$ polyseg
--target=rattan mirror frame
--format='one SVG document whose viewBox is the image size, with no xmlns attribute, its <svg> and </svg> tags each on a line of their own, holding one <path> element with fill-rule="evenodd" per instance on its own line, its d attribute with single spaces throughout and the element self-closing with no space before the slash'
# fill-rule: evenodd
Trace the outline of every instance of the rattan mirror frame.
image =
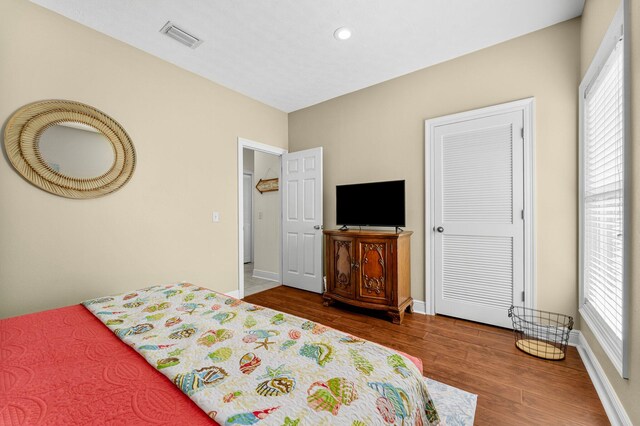
<svg viewBox="0 0 640 426">
<path fill-rule="evenodd" d="M 43 100 L 23 106 L 12 115 L 5 128 L 4 142 L 7 156 L 16 171 L 32 184 L 50 193 L 68 198 L 83 199 L 99 197 L 117 190 L 129 181 L 134 171 L 136 160 L 135 149 L 129 136 L 119 123 L 106 114 L 88 105 L 77 102 L 64 100 Z M 76 122 L 92 126 L 102 133 L 111 142 L 114 152 L 114 162 L 110 170 L 100 176 L 93 178 L 76 178 L 57 172 L 48 166 L 43 160 L 38 147 L 39 136 L 48 128 L 62 122 Z"/>
</svg>

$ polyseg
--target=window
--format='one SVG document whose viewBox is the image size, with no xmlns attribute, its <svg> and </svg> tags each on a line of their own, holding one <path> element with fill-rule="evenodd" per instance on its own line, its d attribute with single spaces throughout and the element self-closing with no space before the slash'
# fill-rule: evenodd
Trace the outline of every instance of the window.
<svg viewBox="0 0 640 426">
<path fill-rule="evenodd" d="M 581 248 L 581 292 L 580 313 L 622 376 L 626 378 L 625 357 L 626 308 L 625 285 L 625 239 L 625 186 L 625 125 L 624 42 L 620 23 L 615 19 L 580 87 L 581 124 Z"/>
</svg>

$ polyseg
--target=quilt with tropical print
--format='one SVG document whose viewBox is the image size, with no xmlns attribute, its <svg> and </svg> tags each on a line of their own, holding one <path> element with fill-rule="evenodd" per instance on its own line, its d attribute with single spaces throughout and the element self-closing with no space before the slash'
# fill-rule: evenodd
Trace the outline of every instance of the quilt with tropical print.
<svg viewBox="0 0 640 426">
<path fill-rule="evenodd" d="M 437 425 L 440 421 L 421 373 L 411 361 L 390 349 L 301 318 L 241 301 L 192 284 L 181 283 L 164 286 L 154 286 L 128 293 L 88 300 L 82 303 L 124 342 L 132 347 L 187 395 L 217 423 L 231 425 L 342 425 L 353 426 L 376 425 Z"/>
</svg>

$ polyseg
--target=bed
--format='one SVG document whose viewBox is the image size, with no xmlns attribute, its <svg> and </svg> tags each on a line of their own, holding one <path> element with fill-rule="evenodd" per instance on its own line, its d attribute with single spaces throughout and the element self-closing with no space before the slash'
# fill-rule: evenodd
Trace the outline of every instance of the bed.
<svg viewBox="0 0 640 426">
<path fill-rule="evenodd" d="M 12 424 L 262 424 L 295 425 L 316 424 L 438 424 L 439 418 L 422 377 L 420 360 L 303 319 L 248 303 L 193 285 L 181 283 L 167 286 L 155 286 L 125 294 L 94 299 L 78 305 L 0 321 L 0 423 Z"/>
</svg>

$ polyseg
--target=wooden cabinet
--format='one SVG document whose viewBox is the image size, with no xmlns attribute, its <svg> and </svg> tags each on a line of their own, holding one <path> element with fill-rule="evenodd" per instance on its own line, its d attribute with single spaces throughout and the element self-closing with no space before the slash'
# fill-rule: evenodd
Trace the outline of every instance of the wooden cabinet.
<svg viewBox="0 0 640 426">
<path fill-rule="evenodd" d="M 407 231 L 396 233 L 379 231 L 325 230 L 325 269 L 327 280 L 325 292 L 323 295 L 325 307 L 336 301 L 371 309 L 386 310 L 394 323 L 401 324 L 405 310 L 413 311 L 413 300 L 410 294 L 410 237 L 413 232 Z"/>
</svg>

